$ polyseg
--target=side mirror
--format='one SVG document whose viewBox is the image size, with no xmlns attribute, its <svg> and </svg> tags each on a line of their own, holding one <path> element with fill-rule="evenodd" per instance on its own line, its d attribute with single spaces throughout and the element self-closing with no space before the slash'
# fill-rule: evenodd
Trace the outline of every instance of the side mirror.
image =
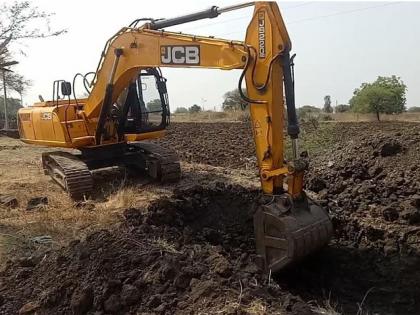
<svg viewBox="0 0 420 315">
<path fill-rule="evenodd" d="M 72 91 L 71 93 L 71 83 L 66 81 L 62 81 L 61 84 L 61 91 L 62 95 L 67 96 L 71 95 Z"/>
</svg>

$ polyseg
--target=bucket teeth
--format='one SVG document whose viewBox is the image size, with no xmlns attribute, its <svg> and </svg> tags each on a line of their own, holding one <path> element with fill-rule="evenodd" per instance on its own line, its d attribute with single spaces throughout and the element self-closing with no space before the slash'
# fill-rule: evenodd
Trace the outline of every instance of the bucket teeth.
<svg viewBox="0 0 420 315">
<path fill-rule="evenodd" d="M 332 224 L 325 210 L 316 204 L 310 199 L 305 196 L 300 202 L 293 201 L 286 195 L 281 196 L 276 196 L 274 200 L 266 205 L 260 206 L 254 216 L 254 225 L 257 253 L 262 263 L 262 267 L 267 271 L 276 272 L 312 253 L 328 243 L 332 235 L 333 231 Z"/>
</svg>

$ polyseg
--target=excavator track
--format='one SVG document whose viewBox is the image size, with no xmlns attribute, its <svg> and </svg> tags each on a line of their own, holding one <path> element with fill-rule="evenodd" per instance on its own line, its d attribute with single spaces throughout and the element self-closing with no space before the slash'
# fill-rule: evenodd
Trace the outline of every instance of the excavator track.
<svg viewBox="0 0 420 315">
<path fill-rule="evenodd" d="M 59 151 L 55 152 L 45 153 L 42 154 L 42 163 L 45 175 L 50 175 L 69 195 L 72 199 L 79 200 L 87 197 L 91 194 L 93 187 L 93 179 L 90 171 L 85 163 L 76 156 L 70 153 Z"/>
<path fill-rule="evenodd" d="M 131 143 L 130 145 L 138 150 L 144 157 L 146 161 L 146 169 L 150 176 L 158 180 L 162 183 L 169 183 L 174 182 L 179 180 L 181 176 L 181 171 L 179 159 L 175 151 L 162 147 L 156 144 L 143 142 L 137 143 Z"/>
</svg>

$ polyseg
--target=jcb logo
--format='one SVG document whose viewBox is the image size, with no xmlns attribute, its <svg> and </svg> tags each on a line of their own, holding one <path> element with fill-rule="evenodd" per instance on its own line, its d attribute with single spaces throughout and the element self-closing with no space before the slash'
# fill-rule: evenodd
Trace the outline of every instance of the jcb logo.
<svg viewBox="0 0 420 315">
<path fill-rule="evenodd" d="M 179 64 L 196 65 L 200 65 L 200 46 L 168 46 L 164 45 L 166 46 L 161 46 L 161 64 Z"/>
</svg>

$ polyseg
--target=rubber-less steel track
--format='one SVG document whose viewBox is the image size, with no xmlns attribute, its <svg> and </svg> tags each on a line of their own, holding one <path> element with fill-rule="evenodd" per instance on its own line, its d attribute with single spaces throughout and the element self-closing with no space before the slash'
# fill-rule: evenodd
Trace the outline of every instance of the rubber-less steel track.
<svg viewBox="0 0 420 315">
<path fill-rule="evenodd" d="M 71 198 L 76 199 L 81 199 L 89 196 L 93 188 L 93 181 L 91 173 L 86 164 L 76 156 L 70 153 L 58 151 L 57 152 L 43 153 L 42 158 L 42 162 L 45 173 L 50 175 L 61 187 L 67 191 Z"/>
<path fill-rule="evenodd" d="M 167 183 L 174 182 L 180 179 L 181 175 L 181 171 L 179 159 L 175 151 L 168 149 L 152 143 L 140 142 L 142 143 L 135 143 L 129 144 L 136 147 L 140 149 L 140 152 L 144 154 L 149 165 L 149 167 L 156 167 L 156 174 L 152 177 L 156 177 L 161 183 Z"/>
<path fill-rule="evenodd" d="M 43 153 L 42 158 L 42 162 L 45 174 L 51 176 L 63 189 L 67 191 L 71 198 L 78 200 L 89 197 L 93 189 L 93 181 L 91 169 L 102 168 L 94 165 L 96 159 L 100 160 L 101 154 L 94 158 L 87 159 L 83 156 L 79 157 L 70 153 L 61 151 L 55 151 L 57 152 Z M 133 164 L 145 171 L 152 177 L 164 184 L 173 182 L 179 180 L 181 176 L 181 170 L 178 156 L 173 150 L 167 149 L 155 144 L 149 143 L 133 143 L 128 145 L 126 152 L 119 155 L 118 160 L 110 159 L 104 167 L 128 164 Z M 129 150 L 130 147 L 135 150 Z"/>
</svg>

